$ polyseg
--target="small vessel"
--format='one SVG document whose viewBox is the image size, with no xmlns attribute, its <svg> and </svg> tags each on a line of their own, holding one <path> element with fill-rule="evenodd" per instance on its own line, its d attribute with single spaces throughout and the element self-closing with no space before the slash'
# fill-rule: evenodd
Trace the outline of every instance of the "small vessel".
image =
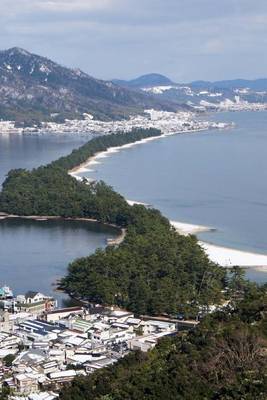
<svg viewBox="0 0 267 400">
<path fill-rule="evenodd" d="M 10 289 L 11 288 L 5 285 L 1 288 L 0 289 L 0 299 L 12 299 L 14 297 L 13 294 L 12 290 Z"/>
</svg>

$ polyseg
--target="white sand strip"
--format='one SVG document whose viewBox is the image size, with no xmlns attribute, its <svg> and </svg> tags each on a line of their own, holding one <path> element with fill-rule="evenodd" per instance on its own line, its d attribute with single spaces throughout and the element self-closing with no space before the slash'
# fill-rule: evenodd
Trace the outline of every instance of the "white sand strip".
<svg viewBox="0 0 267 400">
<path fill-rule="evenodd" d="M 110 155 L 118 152 L 123 149 L 127 149 L 133 147 L 137 145 L 146 143 L 152 141 L 162 139 L 168 136 L 174 135 L 180 133 L 184 133 L 182 132 L 175 132 L 167 134 L 163 134 L 159 136 L 155 136 L 142 139 L 133 143 L 129 143 L 121 146 L 111 147 L 104 151 L 98 153 L 94 156 L 92 157 L 86 162 L 75 168 L 71 171 L 68 173 L 74 177 L 76 177 L 84 172 L 88 172 L 88 168 L 89 168 L 94 165 L 99 164 L 102 162 L 96 160 L 103 158 L 107 158 Z"/>
<path fill-rule="evenodd" d="M 230 248 L 215 245 L 200 241 L 199 243 L 203 248 L 209 257 L 212 261 L 217 263 L 222 266 L 227 267 L 237 266 L 246 267 L 260 267 L 259 270 L 263 272 L 267 272 L 267 255 L 256 253 L 252 253 Z"/>
<path fill-rule="evenodd" d="M 133 200 L 128 200 L 128 199 L 126 200 L 127 202 L 130 206 L 137 205 L 142 205 L 148 207 L 149 205 L 149 204 Z"/>
<path fill-rule="evenodd" d="M 129 143 L 121 146 L 111 147 L 109 148 L 105 151 L 100 152 L 96 154 L 85 162 L 80 165 L 82 166 L 78 166 L 69 172 L 73 177 L 78 177 L 76 176 L 82 173 L 86 171 L 82 168 L 84 168 L 87 170 L 92 165 L 93 165 L 101 163 L 101 162 L 96 161 L 97 159 L 106 158 L 111 154 L 113 154 L 119 152 L 120 150 L 130 148 L 140 144 L 144 144 L 151 141 L 163 139 L 169 136 L 171 136 L 179 134 L 190 133 L 194 133 L 207 130 L 206 126 L 205 128 L 200 128 L 188 130 L 180 130 L 180 131 L 164 133 L 158 136 L 154 136 L 142 139 L 133 143 Z"/>
<path fill-rule="evenodd" d="M 176 221 L 170 221 L 171 225 L 175 228 L 177 232 L 183 235 L 196 234 L 202 232 L 206 232 L 215 230 L 213 228 L 201 225 L 196 225 L 185 223 L 180 222 Z"/>
<path fill-rule="evenodd" d="M 205 242 L 199 241 L 199 243 L 203 248 L 211 260 L 212 261 L 224 267 L 229 267 L 236 266 L 256 268 L 260 271 L 267 272 L 267 255 L 256 253 L 252 253 L 240 250 L 225 247 L 212 244 Z M 196 225 L 178 222 L 179 221 L 170 221 L 171 225 L 177 230 L 177 232 L 183 235 L 195 234 L 214 230 L 213 228 L 200 225 Z"/>
<path fill-rule="evenodd" d="M 87 165 L 88 166 L 94 165 L 101 164 L 100 162 L 96 160 L 96 157 L 90 161 Z M 81 174 L 81 172 L 86 172 L 88 169 L 85 167 L 84 167 L 79 170 Z"/>
<path fill-rule="evenodd" d="M 108 155 L 104 153 L 100 153 L 94 157 L 96 158 L 94 159 L 101 159 L 109 157 L 108 156 Z"/>
<path fill-rule="evenodd" d="M 85 167 L 81 167 L 79 171 L 81 172 L 79 173 L 88 172 L 89 171 L 88 168 Z"/>
</svg>

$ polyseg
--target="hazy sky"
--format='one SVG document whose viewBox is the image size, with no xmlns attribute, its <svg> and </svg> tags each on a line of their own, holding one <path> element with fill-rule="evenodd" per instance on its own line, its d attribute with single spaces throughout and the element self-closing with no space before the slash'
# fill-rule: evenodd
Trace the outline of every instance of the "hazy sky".
<svg viewBox="0 0 267 400">
<path fill-rule="evenodd" d="M 15 46 L 22 47 L 30 51 L 46 56 L 67 66 L 80 68 L 92 75 L 101 78 L 132 78 L 145 73 L 158 72 L 167 75 L 177 82 L 183 82 L 200 79 L 215 80 L 242 77 L 246 78 L 267 77 L 267 0 L 0 0 L 0 48 L 4 49 Z"/>
</svg>

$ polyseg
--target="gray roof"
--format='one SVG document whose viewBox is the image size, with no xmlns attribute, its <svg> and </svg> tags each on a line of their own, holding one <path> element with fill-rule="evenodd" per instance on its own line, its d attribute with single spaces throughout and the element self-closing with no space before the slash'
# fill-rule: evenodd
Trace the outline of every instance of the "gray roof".
<svg viewBox="0 0 267 400">
<path fill-rule="evenodd" d="M 28 291 L 25 295 L 26 300 L 28 298 L 33 298 L 39 293 L 35 291 Z"/>
</svg>

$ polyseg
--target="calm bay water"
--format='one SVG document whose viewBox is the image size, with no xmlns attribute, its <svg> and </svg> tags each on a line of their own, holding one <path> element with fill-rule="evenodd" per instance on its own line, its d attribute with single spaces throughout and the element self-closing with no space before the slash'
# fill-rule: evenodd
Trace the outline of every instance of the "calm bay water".
<svg viewBox="0 0 267 400">
<path fill-rule="evenodd" d="M 73 149 L 78 147 L 88 140 L 83 137 L 66 135 L 48 135 L 38 136 L 34 135 L 30 136 L 13 134 L 11 135 L 0 135 L 0 185 L 4 180 L 6 175 L 10 169 L 19 168 L 23 168 L 30 169 L 50 162 L 60 157 L 61 156 L 69 154 Z"/>
<path fill-rule="evenodd" d="M 0 221 L 0 287 L 4 284 L 11 286 L 15 293 L 24 293 L 29 290 L 36 290 L 55 296 L 61 302 L 66 296 L 54 291 L 53 285 L 57 279 L 65 275 L 68 264 L 76 258 L 86 256 L 94 252 L 97 248 L 105 246 L 107 238 L 115 238 L 116 230 L 101 225 L 84 222 L 72 221 L 35 221 L 16 219 Z M 2 183 L 7 172 L 13 168 L 32 168 L 49 162 L 63 155 L 70 153 L 72 149 L 78 147 L 85 142 L 88 138 L 64 136 L 27 136 L 12 135 L 8 136 L 0 136 L 0 184 Z"/>
<path fill-rule="evenodd" d="M 8 219 L 0 221 L 0 284 L 8 284 L 17 293 L 24 293 L 29 290 L 34 290 L 53 295 L 59 299 L 65 298 L 62 293 L 54 293 L 54 285 L 58 279 L 66 274 L 67 265 L 76 258 L 88 255 L 92 253 L 98 248 L 105 247 L 107 238 L 112 238 L 116 237 L 117 233 L 116 229 L 104 226 L 100 224 L 76 221 L 39 221 L 15 219 Z"/>
<path fill-rule="evenodd" d="M 218 231 L 200 234 L 201 239 L 220 245 L 248 251 L 267 254 L 267 237 L 266 233 L 267 219 L 267 112 L 242 112 L 238 113 L 221 113 L 211 116 L 214 120 L 236 122 L 236 127 L 230 130 L 202 132 L 172 136 L 165 139 L 150 142 L 120 151 L 103 160 L 101 164 L 94 166 L 95 171 L 86 175 L 95 179 L 102 179 L 111 185 L 128 199 L 141 201 L 152 205 L 161 210 L 163 214 L 174 220 L 214 227 Z M 267 273 L 252 272 L 251 277 L 259 281 L 267 280 Z"/>
</svg>

